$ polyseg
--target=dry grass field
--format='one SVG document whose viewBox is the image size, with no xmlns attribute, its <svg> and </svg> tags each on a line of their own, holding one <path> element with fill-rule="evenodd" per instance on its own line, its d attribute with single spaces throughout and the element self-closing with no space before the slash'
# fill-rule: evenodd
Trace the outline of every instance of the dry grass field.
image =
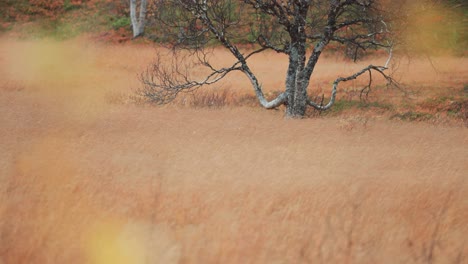
<svg viewBox="0 0 468 264">
<path fill-rule="evenodd" d="M 128 97 L 132 87 L 139 86 L 135 76 L 152 60 L 155 48 L 141 44 L 106 45 L 83 40 L 57 42 L 47 41 L 21 41 L 2 38 L 0 42 L 0 263 L 363 263 L 468 263 L 468 131 L 466 127 L 466 86 L 468 82 L 468 58 L 433 58 L 434 67 L 425 59 L 401 60 L 395 74 L 405 88 L 405 92 L 379 85 L 370 93 L 367 104 L 345 104 L 359 100 L 358 92 L 363 80 L 340 87 L 341 110 L 322 114 L 315 113 L 303 120 L 285 120 L 281 109 L 269 111 L 251 105 L 251 92 L 245 77 L 234 75 L 219 86 L 229 97 L 214 107 L 202 107 L 199 103 L 216 90 L 184 97 L 172 105 L 157 107 L 138 104 Z M 349 73 L 372 61 L 380 62 L 386 58 L 376 58 L 356 64 L 329 55 L 321 61 L 313 81 L 313 94 L 327 93 L 333 80 L 339 75 Z M 286 65 L 283 57 L 270 53 L 258 57 L 253 67 L 269 92 L 281 90 Z M 218 51 L 215 58 L 221 62 L 229 59 L 225 53 Z"/>
</svg>

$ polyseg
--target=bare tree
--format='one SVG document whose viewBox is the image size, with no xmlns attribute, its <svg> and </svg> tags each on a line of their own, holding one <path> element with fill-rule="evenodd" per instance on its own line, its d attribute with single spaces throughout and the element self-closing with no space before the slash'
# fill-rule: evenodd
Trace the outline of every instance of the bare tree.
<svg viewBox="0 0 468 264">
<path fill-rule="evenodd" d="M 138 93 L 158 104 L 163 104 L 171 101 L 181 92 L 193 90 L 205 85 L 216 83 L 230 73 L 236 71 L 244 73 L 249 80 L 261 105 L 269 110 L 285 104 L 287 117 L 303 117 L 308 106 L 321 110 L 327 110 L 334 104 L 339 83 L 354 79 L 368 72 L 375 71 L 391 82 L 391 77 L 385 74 L 392 54 L 383 66 L 370 65 L 350 76 L 337 78 L 333 84 L 329 102 L 325 104 L 314 102 L 307 97 L 310 80 L 320 56 L 328 44 L 334 42 L 345 47 L 354 46 L 355 53 L 373 48 L 386 48 L 391 50 L 392 45 L 388 12 L 384 11 L 382 1 L 375 0 L 199 0 L 156 0 L 157 10 L 155 14 L 160 27 L 166 37 L 165 41 L 172 43 L 174 61 L 169 67 L 157 62 L 140 76 L 143 86 Z M 271 50 L 287 55 L 289 59 L 289 65 L 286 74 L 284 91 L 271 101 L 267 100 L 258 79 L 249 66 L 249 59 L 255 55 L 267 50 Z M 210 62 L 206 46 L 213 43 L 218 43 L 228 50 L 235 58 L 235 63 L 226 67 L 216 67 Z M 180 57 L 180 50 L 189 50 L 189 55 L 210 71 L 204 79 L 198 80 L 191 79 L 189 69 L 195 65 L 188 65 L 189 59 Z M 256 49 L 245 52 L 239 49 L 238 43 L 253 43 Z"/>
<path fill-rule="evenodd" d="M 147 4 L 147 0 L 141 0 L 140 3 L 139 10 L 139 14 L 137 17 L 137 0 L 130 0 L 130 15 L 132 24 L 133 34 L 133 38 L 135 38 L 143 35 L 146 22 Z"/>
</svg>

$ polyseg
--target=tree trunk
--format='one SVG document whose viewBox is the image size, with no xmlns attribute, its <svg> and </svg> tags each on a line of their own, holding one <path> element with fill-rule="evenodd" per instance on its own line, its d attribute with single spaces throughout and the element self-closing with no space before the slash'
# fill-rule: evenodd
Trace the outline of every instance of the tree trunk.
<svg viewBox="0 0 468 264">
<path fill-rule="evenodd" d="M 140 5 L 139 15 L 137 18 L 137 0 L 130 0 L 130 15 L 132 24 L 133 32 L 133 38 L 135 38 L 143 35 L 146 22 L 147 2 L 147 0 L 141 0 Z"/>
<path fill-rule="evenodd" d="M 286 81 L 286 90 L 288 94 L 287 106 L 286 113 L 287 117 L 296 118 L 301 118 L 305 115 L 307 107 L 307 90 L 309 81 L 305 70 L 306 56 L 305 19 L 307 15 L 307 10 L 301 9 L 299 5 L 298 9 L 299 15 L 296 17 L 294 25 L 290 30 L 291 44 L 291 48 L 289 56 L 289 64 Z"/>
<path fill-rule="evenodd" d="M 288 98 L 286 111 L 286 115 L 287 117 L 296 118 L 300 118 L 304 117 L 307 107 L 307 92 L 306 88 L 302 83 L 304 82 L 300 81 L 299 81 L 294 88 L 293 93 Z"/>
</svg>

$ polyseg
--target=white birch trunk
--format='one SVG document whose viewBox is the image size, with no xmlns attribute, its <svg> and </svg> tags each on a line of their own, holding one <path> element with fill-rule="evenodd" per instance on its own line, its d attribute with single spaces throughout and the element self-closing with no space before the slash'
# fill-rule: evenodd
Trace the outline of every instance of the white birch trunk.
<svg viewBox="0 0 468 264">
<path fill-rule="evenodd" d="M 133 32 L 133 38 L 139 37 L 139 36 L 143 35 L 146 21 L 147 4 L 147 0 L 140 0 L 140 5 L 139 14 L 137 18 L 137 0 L 130 0 L 130 15 L 132 24 Z"/>
</svg>

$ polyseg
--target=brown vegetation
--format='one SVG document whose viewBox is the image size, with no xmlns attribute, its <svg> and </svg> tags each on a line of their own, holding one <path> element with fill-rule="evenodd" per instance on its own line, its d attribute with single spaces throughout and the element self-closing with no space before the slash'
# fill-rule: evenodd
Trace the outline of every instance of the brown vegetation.
<svg viewBox="0 0 468 264">
<path fill-rule="evenodd" d="M 466 170 L 468 133 L 461 118 L 448 112 L 455 111 L 450 101 L 466 102 L 467 58 L 434 58 L 435 71 L 426 60 L 415 60 L 408 64 L 402 59 L 396 74 L 406 91 L 380 87 L 372 91 L 365 102 L 358 101 L 361 84 L 357 81 L 341 88 L 338 93 L 343 104 L 340 111 L 322 113 L 320 117 L 298 120 L 285 120 L 281 111 L 267 111 L 251 105 L 248 81 L 236 75 L 222 83 L 217 96 L 205 91 L 185 97 L 192 103 L 177 102 L 161 108 L 135 104 L 129 88 L 138 85 L 137 75 L 151 59 L 154 49 L 147 46 L 90 44 L 89 40 L 58 43 L 50 41 L 20 41 L 0 39 L 0 263 L 355 263 L 463 263 L 467 261 L 468 214 Z M 262 76 L 264 88 L 273 93 L 282 86 L 285 69 L 284 58 L 271 53 L 258 56 L 252 68 Z M 313 91 L 318 96 L 330 90 L 330 81 L 361 66 L 330 56 L 324 58 L 315 75 Z M 388 121 L 391 116 L 407 112 L 426 113 L 433 115 L 425 122 Z M 216 101 L 217 110 L 199 107 L 210 101 Z M 216 53 L 220 62 L 229 59 L 224 53 Z"/>
</svg>

